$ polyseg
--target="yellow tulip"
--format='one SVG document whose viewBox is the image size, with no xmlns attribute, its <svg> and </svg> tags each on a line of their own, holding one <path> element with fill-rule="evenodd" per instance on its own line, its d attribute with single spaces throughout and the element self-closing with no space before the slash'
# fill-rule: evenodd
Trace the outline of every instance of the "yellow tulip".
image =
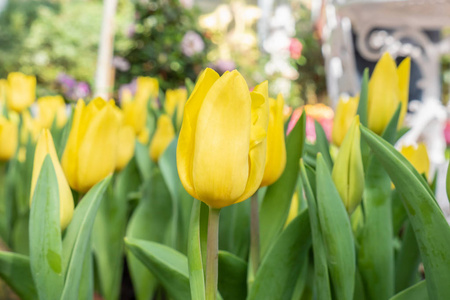
<svg viewBox="0 0 450 300">
<path fill-rule="evenodd" d="M 150 131 L 149 130 L 147 127 L 144 127 L 144 128 L 139 134 L 137 137 L 137 139 L 141 144 L 146 145 L 148 144 L 149 140 Z"/>
<path fill-rule="evenodd" d="M 376 65 L 369 83 L 368 94 L 368 125 L 371 130 L 378 134 L 382 133 L 391 119 L 399 104 L 402 103 L 402 107 L 398 124 L 401 126 L 407 110 L 409 87 L 410 65 L 410 58 L 404 59 L 397 68 L 394 60 L 389 53 L 385 53 Z"/>
<path fill-rule="evenodd" d="M 360 142 L 359 115 L 354 117 L 354 118 L 339 150 L 332 172 L 332 178 L 334 182 L 348 213 L 351 214 L 359 204 L 362 198 L 364 185 L 364 173 L 361 153 Z"/>
<path fill-rule="evenodd" d="M 426 147 L 425 143 L 419 143 L 416 147 L 412 146 L 403 146 L 400 151 L 401 154 L 415 167 L 419 174 L 425 174 L 427 178 L 429 178 L 430 164 L 429 158 Z"/>
<path fill-rule="evenodd" d="M 128 163 L 134 155 L 135 145 L 135 141 L 136 137 L 133 128 L 129 126 L 122 126 L 119 130 L 118 136 L 117 151 L 116 171 L 122 170 Z"/>
<path fill-rule="evenodd" d="M 193 197 L 204 202 L 213 208 L 221 208 L 244 200 L 253 195 L 260 185 L 264 171 L 266 151 L 266 138 L 268 122 L 268 111 L 267 82 L 264 82 L 252 92 L 249 91 L 245 80 L 238 71 L 226 72 L 221 78 L 214 70 L 206 69 L 200 77 L 185 107 L 184 116 L 177 147 L 177 164 L 179 176 L 184 187 Z"/>
<path fill-rule="evenodd" d="M 285 227 L 298 215 L 299 201 L 298 193 L 296 192 L 295 192 L 291 200 L 290 208 L 289 211 L 288 216 L 285 223 Z"/>
<path fill-rule="evenodd" d="M 7 88 L 7 104 L 9 109 L 13 110 L 17 112 L 21 112 L 27 108 L 33 103 L 35 99 L 36 85 L 36 80 L 35 76 L 28 76 L 19 72 L 12 72 L 14 73 L 9 73 L 7 79 L 8 83 Z"/>
<path fill-rule="evenodd" d="M 171 142 L 175 136 L 175 131 L 171 119 L 168 115 L 164 114 L 159 117 L 157 122 L 157 126 L 156 131 L 154 135 L 150 144 L 149 153 L 151 159 L 155 162 L 157 162 L 159 158 L 164 152 Z"/>
<path fill-rule="evenodd" d="M 353 118 L 356 114 L 359 101 L 359 96 L 351 97 L 347 99 L 340 98 L 336 108 L 335 116 L 333 121 L 332 138 L 333 143 L 337 146 L 341 145 L 350 126 L 352 122 Z"/>
<path fill-rule="evenodd" d="M 38 120 L 43 128 L 51 128 L 51 127 L 56 117 L 56 125 L 59 129 L 63 127 L 67 121 L 68 117 L 66 111 L 66 106 L 63 97 L 58 95 L 59 96 L 50 96 L 42 97 L 37 100 L 37 104 L 39 109 Z"/>
<path fill-rule="evenodd" d="M 164 102 L 165 110 L 171 117 L 172 117 L 175 111 L 176 108 L 177 110 L 177 114 L 176 119 L 177 125 L 178 127 L 181 123 L 183 115 L 184 107 L 185 103 L 187 99 L 187 90 L 183 88 L 179 88 L 179 89 L 170 90 L 170 89 L 166 91 L 165 104 Z"/>
<path fill-rule="evenodd" d="M 107 102 L 100 98 L 96 98 L 86 106 L 83 100 L 78 100 L 75 110 L 71 129 L 62 159 L 62 166 L 71 187 L 76 190 L 82 193 L 87 192 L 90 188 L 113 172 L 115 168 L 117 153 L 118 133 L 120 125 L 120 117 L 116 110 L 117 109 L 113 101 Z"/>
<path fill-rule="evenodd" d="M 156 78 L 148 77 L 137 77 L 137 82 L 135 98 L 136 101 L 144 101 L 146 104 L 149 99 L 155 99 L 158 97 L 159 89 L 159 83 L 157 79 Z"/>
<path fill-rule="evenodd" d="M 0 161 L 6 161 L 12 158 L 17 150 L 18 142 L 18 128 L 16 123 L 11 120 L 6 119 L 3 115 L 0 114 Z"/>
<path fill-rule="evenodd" d="M 48 129 L 44 129 L 39 136 L 35 152 L 32 176 L 32 181 L 30 199 L 30 206 L 32 201 L 34 192 L 45 157 L 49 154 L 55 171 L 58 185 L 60 204 L 60 218 L 61 230 L 65 229 L 72 219 L 74 208 L 74 203 L 72 193 L 59 161 L 57 155 L 53 140 L 50 132 Z"/>
<path fill-rule="evenodd" d="M 40 123 L 39 120 L 33 118 L 28 110 L 22 112 L 21 117 L 22 115 L 22 125 L 20 133 L 20 140 L 22 144 L 27 144 L 29 138 L 32 143 L 36 142 L 39 136 L 42 129 L 41 121 Z"/>
<path fill-rule="evenodd" d="M 267 146 L 265 168 L 261 186 L 268 186 L 275 182 L 281 175 L 284 170 L 286 163 L 286 156 L 285 137 L 283 115 L 284 100 L 281 94 L 279 94 L 276 99 L 269 99 L 270 104 L 269 123 L 267 133 Z"/>
</svg>

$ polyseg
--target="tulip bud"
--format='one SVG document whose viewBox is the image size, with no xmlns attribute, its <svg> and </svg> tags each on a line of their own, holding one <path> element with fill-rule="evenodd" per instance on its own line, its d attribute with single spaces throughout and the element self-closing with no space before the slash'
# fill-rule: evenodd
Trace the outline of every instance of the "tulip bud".
<svg viewBox="0 0 450 300">
<path fill-rule="evenodd" d="M 116 111 L 116 107 L 113 101 L 107 102 L 100 98 L 96 98 L 86 106 L 83 100 L 78 100 L 75 110 L 71 129 L 62 159 L 62 166 L 71 187 L 76 190 L 82 193 L 87 192 L 90 188 L 113 172 L 115 168 L 117 155 L 118 132 L 120 124 L 120 117 Z"/>
<path fill-rule="evenodd" d="M 171 117 L 172 117 L 175 111 L 176 108 L 177 110 L 177 114 L 176 118 L 177 124 L 178 127 L 181 123 L 183 115 L 184 107 L 185 103 L 187 99 L 187 90 L 183 88 L 178 88 L 180 89 L 170 90 L 170 89 L 166 91 L 165 104 L 164 102 L 165 110 Z"/>
<path fill-rule="evenodd" d="M 33 103 L 35 99 L 36 85 L 36 78 L 33 76 L 28 76 L 19 72 L 12 72 L 14 73 L 9 73 L 7 79 L 8 83 L 7 88 L 7 104 L 9 109 L 13 110 L 17 112 L 21 112 L 27 108 Z"/>
<path fill-rule="evenodd" d="M 142 132 L 145 127 L 147 116 L 147 101 L 143 100 L 136 100 L 138 99 L 132 100 L 123 98 L 122 104 L 123 116 L 123 125 L 131 126 L 134 130 L 136 135 L 138 135 Z"/>
<path fill-rule="evenodd" d="M 332 171 L 332 178 L 334 182 L 348 213 L 351 214 L 360 202 L 362 197 L 364 185 L 364 173 L 361 153 L 360 142 L 359 116 L 357 114 L 354 118 L 341 146 Z"/>
<path fill-rule="evenodd" d="M 150 133 L 148 128 L 146 127 L 144 127 L 141 131 L 137 137 L 137 139 L 141 144 L 146 145 L 147 145 L 149 141 L 149 137 Z"/>
<path fill-rule="evenodd" d="M 429 158 L 426 147 L 425 143 L 420 143 L 415 147 L 411 145 L 409 146 L 403 146 L 400 151 L 401 154 L 412 164 L 419 174 L 425 174 L 427 179 L 429 178 L 430 164 Z"/>
<path fill-rule="evenodd" d="M 58 95 L 59 96 L 50 96 L 42 97 L 37 100 L 37 103 L 39 110 L 38 120 L 43 128 L 51 128 L 52 125 L 56 117 L 56 125 L 59 129 L 63 127 L 67 121 L 68 117 L 66 113 L 66 106 L 63 97 Z"/>
<path fill-rule="evenodd" d="M 389 53 L 385 53 L 376 65 L 372 75 L 370 79 L 368 91 L 368 127 L 377 134 L 381 134 L 389 123 L 399 104 L 402 103 L 401 111 L 398 124 L 401 126 L 407 109 L 409 86 L 410 62 L 409 58 L 404 59 L 397 69 L 395 62 Z"/>
<path fill-rule="evenodd" d="M 6 161 L 12 158 L 16 152 L 18 144 L 18 129 L 17 124 L 12 121 L 7 119 L 2 115 L 0 115 L 0 161 Z"/>
<path fill-rule="evenodd" d="M 291 200 L 290 208 L 289 211 L 288 216 L 285 223 L 285 227 L 298 215 L 299 201 L 298 193 L 296 192 L 295 192 Z"/>
<path fill-rule="evenodd" d="M 280 177 L 284 170 L 286 163 L 286 154 L 285 137 L 283 116 L 284 100 L 281 94 L 278 94 L 277 100 L 270 98 L 269 101 L 270 105 L 269 114 L 269 121 L 267 133 L 267 147 L 265 165 L 264 173 L 261 186 L 267 186 L 272 184 Z"/>
<path fill-rule="evenodd" d="M 177 147 L 177 164 L 179 176 L 184 187 L 189 194 L 213 208 L 221 208 L 244 200 L 253 195 L 260 185 L 264 171 L 266 151 L 266 136 L 268 123 L 267 82 L 263 83 L 250 93 L 244 78 L 238 71 L 226 72 L 221 78 L 214 70 L 206 69 L 200 77 L 185 107 L 184 116 Z"/>
<path fill-rule="evenodd" d="M 148 77 L 139 77 L 137 78 L 135 100 L 139 102 L 142 101 L 146 103 L 151 98 L 155 99 L 158 97 L 159 89 L 159 83 L 157 79 L 156 78 Z"/>
<path fill-rule="evenodd" d="M 164 114 L 159 117 L 157 122 L 157 126 L 156 131 L 152 139 L 149 150 L 149 154 L 151 158 L 154 162 L 157 162 L 159 158 L 164 152 L 171 142 L 175 136 L 175 131 L 171 120 L 169 116 Z"/>
<path fill-rule="evenodd" d="M 122 126 L 119 130 L 118 136 L 117 151 L 116 171 L 122 170 L 128 163 L 134 155 L 135 145 L 135 141 L 136 137 L 133 128 L 129 126 Z"/>
<path fill-rule="evenodd" d="M 352 122 L 353 118 L 356 114 L 359 101 L 359 96 L 351 97 L 347 99 L 340 98 L 336 108 L 335 116 L 333 121 L 332 138 L 333 143 L 337 146 L 340 146 Z"/>
<path fill-rule="evenodd" d="M 58 184 L 59 197 L 60 201 L 60 218 L 61 230 L 65 229 L 72 219 L 74 208 L 73 196 L 68 183 L 58 159 L 53 140 L 50 132 L 48 129 L 44 129 L 39 136 L 35 152 L 32 176 L 32 181 L 30 199 L 30 206 L 32 201 L 34 192 L 45 157 L 49 154 L 54 168 Z"/>
</svg>

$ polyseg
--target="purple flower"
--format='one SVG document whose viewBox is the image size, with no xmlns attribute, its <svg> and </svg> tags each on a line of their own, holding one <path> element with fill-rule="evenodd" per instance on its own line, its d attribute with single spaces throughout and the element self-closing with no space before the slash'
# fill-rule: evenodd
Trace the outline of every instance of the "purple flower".
<svg viewBox="0 0 450 300">
<path fill-rule="evenodd" d="M 203 40 L 199 34 L 193 31 L 188 31 L 184 36 L 181 42 L 181 47 L 183 54 L 189 57 L 190 57 L 204 50 L 205 45 Z"/>
<path fill-rule="evenodd" d="M 222 74 L 227 71 L 231 71 L 235 69 L 236 67 L 235 61 L 229 60 L 220 59 L 218 60 L 209 66 L 220 74 Z"/>
<path fill-rule="evenodd" d="M 113 66 L 117 69 L 123 72 L 128 71 L 130 67 L 130 63 L 124 58 L 119 56 L 114 56 L 113 61 Z"/>
</svg>

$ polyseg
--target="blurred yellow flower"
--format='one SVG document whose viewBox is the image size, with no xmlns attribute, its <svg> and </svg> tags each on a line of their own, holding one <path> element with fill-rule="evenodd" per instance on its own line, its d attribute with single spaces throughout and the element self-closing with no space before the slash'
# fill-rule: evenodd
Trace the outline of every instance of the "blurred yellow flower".
<svg viewBox="0 0 450 300">
<path fill-rule="evenodd" d="M 158 97 L 159 89 L 159 83 L 157 79 L 156 78 L 148 77 L 138 77 L 137 80 L 137 85 L 136 89 L 135 100 L 139 102 L 142 101 L 146 103 L 150 99 L 155 99 Z"/>
<path fill-rule="evenodd" d="M 117 149 L 117 153 L 116 170 L 119 171 L 123 169 L 128 163 L 134 155 L 136 135 L 132 127 L 128 126 L 123 126 L 119 129 L 118 138 Z"/>
<path fill-rule="evenodd" d="M 430 163 L 428 154 L 426 146 L 424 143 L 418 143 L 418 146 L 403 146 L 400 151 L 401 154 L 415 167 L 419 174 L 425 174 L 427 179 L 429 179 Z"/>
<path fill-rule="evenodd" d="M 11 120 L 6 119 L 3 115 L 0 114 L 0 161 L 6 161 L 12 158 L 16 152 L 18 143 L 18 128 L 16 123 Z"/>
<path fill-rule="evenodd" d="M 59 161 L 57 155 L 53 140 L 50 132 L 48 129 L 44 129 L 39 136 L 35 152 L 32 176 L 32 181 L 30 197 L 30 206 L 33 199 L 34 192 L 43 163 L 48 153 L 51 159 L 56 176 L 58 185 L 60 205 L 60 218 L 61 230 L 65 229 L 72 219 L 74 208 L 74 203 L 72 193 Z"/>
<path fill-rule="evenodd" d="M 142 131 L 141 131 L 137 137 L 137 139 L 141 144 L 146 145 L 148 144 L 149 140 L 150 132 L 148 128 L 146 127 L 144 127 Z"/>
<path fill-rule="evenodd" d="M 266 152 L 266 138 L 268 122 L 268 111 L 267 82 L 264 82 L 251 93 L 244 79 L 238 71 L 227 72 L 221 78 L 214 70 L 206 69 L 200 77 L 185 107 L 184 116 L 177 147 L 177 164 L 179 176 L 184 187 L 193 197 L 204 202 L 213 208 L 221 208 L 244 200 L 253 195 L 260 185 L 264 171 Z"/>
<path fill-rule="evenodd" d="M 410 66 L 410 58 L 404 59 L 397 68 L 394 60 L 387 51 L 377 63 L 369 82 L 368 95 L 368 127 L 377 134 L 381 134 L 388 124 L 400 103 L 402 104 L 398 127 L 402 125 L 407 109 L 409 88 Z"/>
<path fill-rule="evenodd" d="M 362 198 L 364 186 L 364 171 L 361 153 L 360 138 L 360 131 L 359 126 L 360 124 L 359 115 L 355 115 L 349 129 L 346 134 L 338 153 L 332 172 L 332 178 L 335 184 L 341 198 L 348 213 L 352 214 L 355 209 L 360 203 Z"/>
<path fill-rule="evenodd" d="M 175 136 L 175 131 L 171 119 L 168 115 L 164 114 L 158 118 L 156 131 L 151 141 L 149 150 L 149 154 L 151 158 L 154 162 L 157 162 L 159 158 L 164 152 L 174 138 Z"/>
<path fill-rule="evenodd" d="M 7 102 L 8 108 L 17 112 L 21 112 L 25 109 L 29 107 L 35 101 L 36 85 L 36 80 L 35 76 L 28 76 L 22 73 L 18 72 L 12 72 L 14 73 L 9 73 L 7 79 L 8 83 L 7 88 Z"/>
<path fill-rule="evenodd" d="M 332 138 L 333 143 L 337 146 L 340 146 L 345 137 L 346 134 L 352 122 L 353 118 L 356 114 L 359 101 L 359 96 L 354 96 L 356 97 L 351 97 L 346 99 L 340 98 L 336 108 L 335 116 L 333 121 Z"/>
<path fill-rule="evenodd" d="M 86 106 L 83 100 L 78 100 L 75 110 L 71 129 L 62 159 L 62 166 L 71 187 L 76 190 L 82 193 L 87 192 L 90 188 L 113 172 L 115 168 L 117 155 L 118 132 L 120 127 L 120 114 L 117 113 L 117 108 L 112 100 L 107 102 L 100 98 L 96 98 Z"/>
<path fill-rule="evenodd" d="M 172 90 L 170 89 L 166 91 L 165 102 L 164 104 L 166 113 L 170 115 L 172 118 L 176 108 L 177 111 L 176 114 L 176 118 L 177 126 L 179 126 L 180 125 L 182 120 L 185 102 L 187 101 L 187 90 L 183 88 L 178 88 L 180 89 L 176 89 Z"/>
<path fill-rule="evenodd" d="M 269 100 L 270 105 L 269 116 L 269 121 L 267 133 L 267 147 L 264 173 L 261 186 L 267 186 L 272 184 L 280 177 L 284 170 L 286 163 L 286 153 L 285 138 L 283 114 L 284 100 L 281 94 L 279 94 L 276 100 L 271 98 Z"/>
<path fill-rule="evenodd" d="M 39 109 L 38 118 L 37 118 L 43 128 L 51 128 L 51 127 L 56 117 L 56 127 L 61 128 L 66 124 L 68 117 L 66 111 L 66 106 L 63 97 L 58 95 L 59 96 L 48 96 L 42 97 L 37 100 L 37 104 Z"/>
</svg>

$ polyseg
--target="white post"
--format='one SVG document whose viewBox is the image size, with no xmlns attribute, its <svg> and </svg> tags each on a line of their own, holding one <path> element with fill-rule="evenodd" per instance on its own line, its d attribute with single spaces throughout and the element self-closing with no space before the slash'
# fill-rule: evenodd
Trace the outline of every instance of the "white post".
<svg viewBox="0 0 450 300">
<path fill-rule="evenodd" d="M 97 66 L 95 78 L 95 94 L 93 95 L 103 97 L 106 101 L 112 89 L 110 84 L 112 65 L 113 49 L 115 29 L 114 26 L 114 21 L 118 0 L 103 0 L 103 15 L 97 62 Z"/>
</svg>

